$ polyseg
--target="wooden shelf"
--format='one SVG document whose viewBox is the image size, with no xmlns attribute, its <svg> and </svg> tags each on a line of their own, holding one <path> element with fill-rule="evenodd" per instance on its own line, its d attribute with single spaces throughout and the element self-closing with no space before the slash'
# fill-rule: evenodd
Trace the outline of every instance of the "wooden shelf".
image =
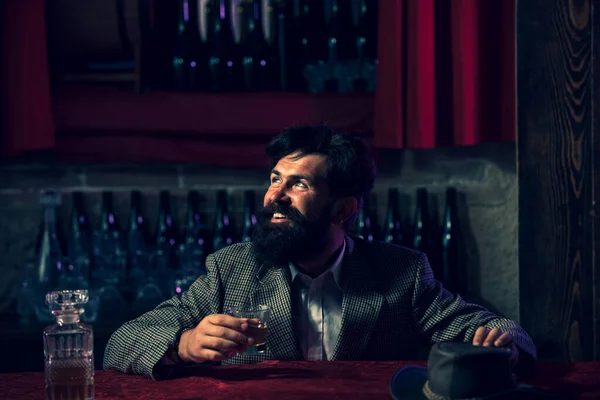
<svg viewBox="0 0 600 400">
<path fill-rule="evenodd" d="M 138 94 L 109 87 L 86 85 L 65 85 L 56 90 L 53 96 L 53 108 L 57 131 L 84 131 L 152 132 L 215 136 L 225 135 L 234 137 L 247 136 L 270 136 L 289 125 L 327 123 L 342 129 L 370 133 L 373 123 L 373 93 L 323 94 L 289 93 L 225 93 L 221 94 L 199 93 L 173 93 L 161 92 Z"/>
<path fill-rule="evenodd" d="M 368 137 L 372 136 L 374 95 L 370 93 L 328 94 L 286 93 L 176 93 L 158 92 L 139 94 L 111 87 L 77 84 L 68 84 L 57 88 L 53 94 L 53 110 L 57 135 L 57 153 L 62 160 L 80 162 L 178 162 L 240 167 L 262 167 L 266 165 L 264 149 L 269 139 L 285 127 L 297 124 L 315 124 L 324 123 Z"/>
</svg>

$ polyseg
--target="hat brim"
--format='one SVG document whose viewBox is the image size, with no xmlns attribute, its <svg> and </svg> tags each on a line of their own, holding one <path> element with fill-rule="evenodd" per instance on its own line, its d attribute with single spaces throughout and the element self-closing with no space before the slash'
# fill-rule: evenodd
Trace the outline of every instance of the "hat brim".
<svg viewBox="0 0 600 400">
<path fill-rule="evenodd" d="M 413 365 L 409 365 L 401 368 L 395 373 L 391 380 L 390 387 L 390 393 L 394 400 L 427 400 L 427 399 L 422 390 L 425 383 L 428 377 L 426 368 Z"/>
<path fill-rule="evenodd" d="M 426 368 L 413 365 L 409 365 L 401 368 L 393 375 L 390 385 L 390 394 L 394 400 L 428 400 L 423 391 L 423 387 L 428 378 L 427 370 Z M 533 400 L 546 400 L 561 399 L 562 397 L 550 392 L 545 391 L 530 385 L 521 384 L 511 391 L 489 397 L 490 399 Z"/>
</svg>

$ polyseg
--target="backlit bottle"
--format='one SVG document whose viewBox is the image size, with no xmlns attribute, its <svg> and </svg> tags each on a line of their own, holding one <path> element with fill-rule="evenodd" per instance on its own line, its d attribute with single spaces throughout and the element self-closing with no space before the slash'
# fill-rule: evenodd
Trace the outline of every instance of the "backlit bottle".
<svg viewBox="0 0 600 400">
<path fill-rule="evenodd" d="M 224 190 L 217 191 L 217 195 L 215 221 L 213 244 L 213 251 L 217 251 L 229 245 L 233 244 L 234 239 L 232 222 L 230 218 L 228 202 L 228 193 Z"/>
<path fill-rule="evenodd" d="M 244 192 L 244 212 L 242 234 L 241 242 L 247 242 L 251 241 L 252 235 L 254 228 L 257 223 L 257 219 L 255 207 L 255 192 L 251 190 Z"/>
<path fill-rule="evenodd" d="M 457 209 L 457 193 L 455 188 L 448 188 L 446 191 L 446 202 L 445 211 L 442 228 L 441 249 L 441 254 L 442 284 L 451 291 L 460 291 L 458 252 Z"/>
<path fill-rule="evenodd" d="M 399 210 L 399 197 L 398 190 L 392 187 L 388 192 L 388 206 L 385 225 L 384 241 L 391 244 L 402 245 L 403 241 L 401 218 Z"/>
<path fill-rule="evenodd" d="M 430 228 L 429 223 L 430 223 L 428 207 L 428 197 L 427 190 L 423 188 L 417 190 L 417 199 L 415 212 L 414 231 L 412 247 L 415 249 L 427 254 L 430 250 Z"/>
</svg>

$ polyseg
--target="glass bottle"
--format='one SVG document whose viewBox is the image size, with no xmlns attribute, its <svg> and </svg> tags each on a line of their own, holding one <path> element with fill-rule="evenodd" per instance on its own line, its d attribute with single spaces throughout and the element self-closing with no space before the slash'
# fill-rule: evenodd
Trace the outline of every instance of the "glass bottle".
<svg viewBox="0 0 600 400">
<path fill-rule="evenodd" d="M 261 19 L 261 26 L 266 46 L 261 55 L 260 64 L 265 64 L 263 73 L 269 78 L 265 80 L 263 90 L 269 91 L 282 90 L 282 79 L 286 80 L 285 57 L 285 9 L 280 0 L 262 0 L 260 17 Z M 279 56 L 284 55 L 283 59 Z"/>
<path fill-rule="evenodd" d="M 205 64 L 198 57 L 203 55 L 202 43 L 199 36 L 199 32 L 197 26 L 197 3 L 191 0 L 180 0 L 178 5 L 177 36 L 175 44 L 175 52 L 173 60 L 174 78 L 174 90 L 182 92 L 197 89 L 198 85 L 196 79 L 199 74 L 199 68 Z"/>
<path fill-rule="evenodd" d="M 149 277 L 152 273 L 154 269 L 152 265 L 153 260 L 151 254 L 148 241 L 148 233 L 146 227 L 146 221 L 142 213 L 142 195 L 140 191 L 136 190 L 131 192 L 131 197 L 127 237 L 128 271 L 129 282 L 135 288 Z"/>
<path fill-rule="evenodd" d="M 278 82 L 277 90 L 290 91 L 291 87 L 289 65 L 289 47 L 293 38 L 291 31 L 293 29 L 292 20 L 292 16 L 286 2 L 283 0 L 277 0 L 275 10 L 276 18 L 276 43 L 275 56 L 278 61 L 278 65 L 276 65 L 276 71 L 279 79 Z"/>
<path fill-rule="evenodd" d="M 324 91 L 325 80 L 330 78 L 330 66 L 327 62 L 329 55 L 327 21 L 325 14 L 325 3 L 317 1 L 303 0 L 299 6 L 299 14 L 296 20 L 298 24 L 300 41 L 300 62 L 306 90 L 311 93 L 318 93 Z"/>
<path fill-rule="evenodd" d="M 63 251 L 58 232 L 56 209 L 60 203 L 60 196 L 53 192 L 44 192 L 40 199 L 43 209 L 43 221 L 41 227 L 40 233 L 37 240 L 36 251 L 38 266 L 37 264 L 38 281 L 52 289 L 56 289 L 59 284 L 62 273 L 62 267 L 61 263 L 64 256 Z"/>
<path fill-rule="evenodd" d="M 344 92 L 352 91 L 353 75 L 350 71 L 349 61 L 356 58 L 356 33 L 352 21 L 352 11 L 350 2 L 343 0 L 331 0 L 330 17 L 328 23 L 328 46 L 329 54 L 328 58 L 329 76 L 325 83 L 325 90 L 329 92 L 335 92 L 339 91 Z"/>
<path fill-rule="evenodd" d="M 252 235 L 254 228 L 257 223 L 257 218 L 255 208 L 255 191 L 249 190 L 244 192 L 244 209 L 243 226 L 241 242 L 247 242 L 251 241 Z"/>
<path fill-rule="evenodd" d="M 357 38 L 356 43 L 358 56 L 371 60 L 377 60 L 378 10 L 378 0 L 359 0 L 355 3 L 358 7 L 355 20 L 355 24 L 357 27 Z"/>
<path fill-rule="evenodd" d="M 272 47 L 266 39 L 266 36 L 263 31 L 261 0 L 247 0 L 244 5 L 245 24 L 247 33 L 242 51 L 243 51 L 244 87 L 245 91 L 261 91 L 273 89 L 274 75 L 272 61 L 269 57 L 269 51 Z"/>
<path fill-rule="evenodd" d="M 220 190 L 217 192 L 216 211 L 213 244 L 213 251 L 215 252 L 233 243 L 233 233 L 232 231 L 233 227 L 229 216 L 228 195 L 225 190 Z"/>
<path fill-rule="evenodd" d="M 446 191 L 446 203 L 442 229 L 441 254 L 442 284 L 449 290 L 455 292 L 460 290 L 459 285 L 459 272 L 458 253 L 457 211 L 456 207 L 457 193 L 455 188 L 448 188 Z"/>
<path fill-rule="evenodd" d="M 200 200 L 200 196 L 197 190 L 192 190 L 188 192 L 187 203 L 187 215 L 184 227 L 184 233 L 179 248 L 178 256 L 179 258 L 179 269 L 174 273 L 175 279 L 171 295 L 179 295 L 186 291 L 199 276 L 206 274 L 205 261 L 208 252 L 207 250 L 209 233 L 201 215 L 199 206 Z"/>
<path fill-rule="evenodd" d="M 109 191 L 103 191 L 102 196 L 100 227 L 94 238 L 94 264 L 92 270 L 92 290 L 90 294 L 93 300 L 92 304 L 98 303 L 97 318 L 104 323 L 110 322 L 122 322 L 125 303 L 125 297 L 127 269 L 127 261 L 123 235 L 115 212 L 113 200 L 113 193 Z M 88 322 L 96 321 L 89 316 L 93 313 L 87 312 Z"/>
<path fill-rule="evenodd" d="M 209 231 L 200 212 L 200 195 L 197 191 L 193 190 L 188 192 L 188 203 L 186 223 L 184 231 L 185 238 L 183 243 L 184 247 L 185 256 L 182 262 L 182 268 L 195 278 L 198 274 L 205 273 L 204 264 L 205 259 L 208 253 L 209 239 Z"/>
<path fill-rule="evenodd" d="M 89 287 L 90 270 L 91 252 L 92 254 L 91 228 L 84 207 L 84 198 L 82 192 L 73 192 L 72 197 L 73 202 L 71 216 L 70 227 L 71 227 L 68 240 L 68 255 L 71 261 L 69 264 L 73 269 L 67 267 L 65 271 L 66 284 L 74 287 L 63 287 L 63 289 L 72 288 L 76 288 L 80 289 Z"/>
<path fill-rule="evenodd" d="M 175 276 L 179 266 L 177 255 L 179 239 L 174 217 L 172 213 L 170 192 L 166 190 L 162 190 L 159 194 L 159 203 L 158 222 L 156 230 L 156 251 L 155 258 L 157 273 L 162 284 L 165 295 L 169 295 L 172 291 Z"/>
<path fill-rule="evenodd" d="M 399 210 L 399 197 L 398 190 L 392 187 L 388 192 L 388 205 L 384 241 L 391 244 L 402 245 L 403 242 L 401 218 Z"/>
<path fill-rule="evenodd" d="M 232 3 L 227 0 L 216 0 L 215 7 L 210 7 L 207 13 L 210 20 L 209 29 L 210 43 L 207 48 L 209 62 L 210 90 L 214 92 L 236 92 L 241 88 L 243 81 L 243 76 L 242 59 L 239 45 L 235 40 L 231 20 L 231 12 L 237 12 L 237 10 L 232 10 Z"/>
<path fill-rule="evenodd" d="M 158 274 L 157 267 L 155 260 L 155 246 L 151 245 L 148 235 L 147 225 L 147 221 L 144 217 L 142 210 L 142 192 L 135 190 L 131 192 L 131 200 L 128 229 L 129 279 L 133 300 L 130 308 L 131 318 L 135 318 L 152 309 L 161 302 L 165 300 L 160 286 L 161 278 Z"/>
<path fill-rule="evenodd" d="M 255 79 L 256 71 L 260 65 L 260 52 L 265 46 L 264 41 L 264 37 L 260 28 L 260 21 L 259 17 L 260 5 L 258 1 L 250 0 L 246 0 L 243 5 L 244 9 L 244 31 L 246 34 L 244 40 L 244 45 L 242 48 L 242 61 L 244 80 L 244 89 L 246 92 L 259 91 L 261 87 L 261 82 Z"/>
<path fill-rule="evenodd" d="M 286 48 L 284 54 L 280 55 L 285 63 L 285 72 L 287 76 L 286 87 L 284 90 L 295 92 L 306 92 L 306 83 L 303 76 L 303 65 L 304 61 L 303 57 L 302 38 L 308 30 L 302 28 L 305 18 L 303 0 L 293 0 L 285 2 L 285 25 L 283 29 L 285 33 L 285 38 L 284 43 Z"/>
<path fill-rule="evenodd" d="M 94 285 L 101 286 L 107 284 L 119 286 L 124 283 L 126 275 L 126 269 L 125 250 L 122 242 L 123 236 L 113 206 L 113 193 L 105 190 L 102 195 L 101 217 L 99 231 L 95 233 L 94 244 L 94 266 L 92 270 L 92 277 Z"/>
<path fill-rule="evenodd" d="M 417 199 L 415 213 L 413 244 L 413 248 L 424 253 L 429 253 L 429 242 L 430 234 L 428 204 L 428 197 L 427 190 L 423 188 L 417 189 Z"/>
<path fill-rule="evenodd" d="M 45 328 L 43 333 L 45 364 L 44 368 L 47 399 L 52 400 L 72 399 L 85 400 L 94 399 L 94 366 L 93 343 L 93 330 L 91 326 L 80 322 L 80 316 L 84 310 L 78 306 L 85 304 L 88 300 L 88 294 L 87 290 L 50 291 L 46 296 L 46 304 L 53 308 L 52 313 L 56 318 L 56 323 Z"/>
<path fill-rule="evenodd" d="M 371 202 L 369 198 L 365 196 L 363 206 L 358 212 L 357 219 L 355 223 L 355 235 L 364 240 L 371 242 L 375 241 L 375 226 L 374 215 L 373 211 L 371 207 Z"/>
<path fill-rule="evenodd" d="M 43 218 L 37 240 L 35 252 L 35 265 L 34 269 L 35 275 L 32 279 L 32 283 L 34 296 L 33 301 L 33 310 L 39 322 L 50 322 L 46 306 L 43 301 L 45 293 L 54 290 L 58 290 L 63 282 L 64 270 L 63 264 L 64 260 L 64 254 L 59 232 L 56 209 L 61 204 L 61 198 L 59 194 L 51 191 L 44 191 L 40 197 L 40 203 L 43 209 Z"/>
<path fill-rule="evenodd" d="M 328 43 L 330 54 L 332 61 L 337 62 L 342 60 L 353 59 L 357 57 L 356 38 L 356 32 L 352 23 L 352 4 L 345 0 L 332 0 L 331 15 L 328 25 Z"/>
<path fill-rule="evenodd" d="M 377 29 L 378 7 L 377 0 L 359 0 L 354 4 L 359 8 L 355 10 L 355 22 L 357 34 L 356 41 L 357 67 L 353 85 L 355 91 L 362 92 L 367 91 L 371 92 L 375 90 L 375 85 L 377 58 Z"/>
</svg>

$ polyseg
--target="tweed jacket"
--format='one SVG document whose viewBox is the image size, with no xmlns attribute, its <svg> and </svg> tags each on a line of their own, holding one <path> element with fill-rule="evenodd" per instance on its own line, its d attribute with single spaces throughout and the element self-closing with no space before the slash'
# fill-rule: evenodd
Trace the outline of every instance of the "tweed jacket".
<svg viewBox="0 0 600 400">
<path fill-rule="evenodd" d="M 497 316 L 480 306 L 466 302 L 458 295 L 450 293 L 434 278 L 426 256 L 422 253 L 399 246 L 376 242 L 371 243 L 347 234 L 341 274 L 342 298 L 342 321 L 338 340 L 332 360 L 413 360 L 420 344 L 447 341 L 471 341 L 477 328 L 482 325 L 491 328 L 497 327 L 512 334 L 519 348 L 535 360 L 536 350 L 529 336 L 517 323 Z M 259 265 L 255 259 L 252 243 L 239 243 L 227 247 L 208 256 L 206 263 L 207 274 L 199 277 L 187 291 L 160 304 L 156 308 L 125 324 L 112 335 L 105 350 L 104 368 L 148 376 L 153 379 L 165 378 L 167 374 L 159 361 L 183 331 L 194 328 L 206 315 L 223 312 L 230 306 L 239 306 L 251 301 L 255 304 L 269 304 L 272 309 L 266 353 L 259 355 L 238 355 L 221 363 L 226 364 L 254 363 L 267 360 L 303 360 L 292 322 L 289 267 L 269 268 Z"/>
</svg>

